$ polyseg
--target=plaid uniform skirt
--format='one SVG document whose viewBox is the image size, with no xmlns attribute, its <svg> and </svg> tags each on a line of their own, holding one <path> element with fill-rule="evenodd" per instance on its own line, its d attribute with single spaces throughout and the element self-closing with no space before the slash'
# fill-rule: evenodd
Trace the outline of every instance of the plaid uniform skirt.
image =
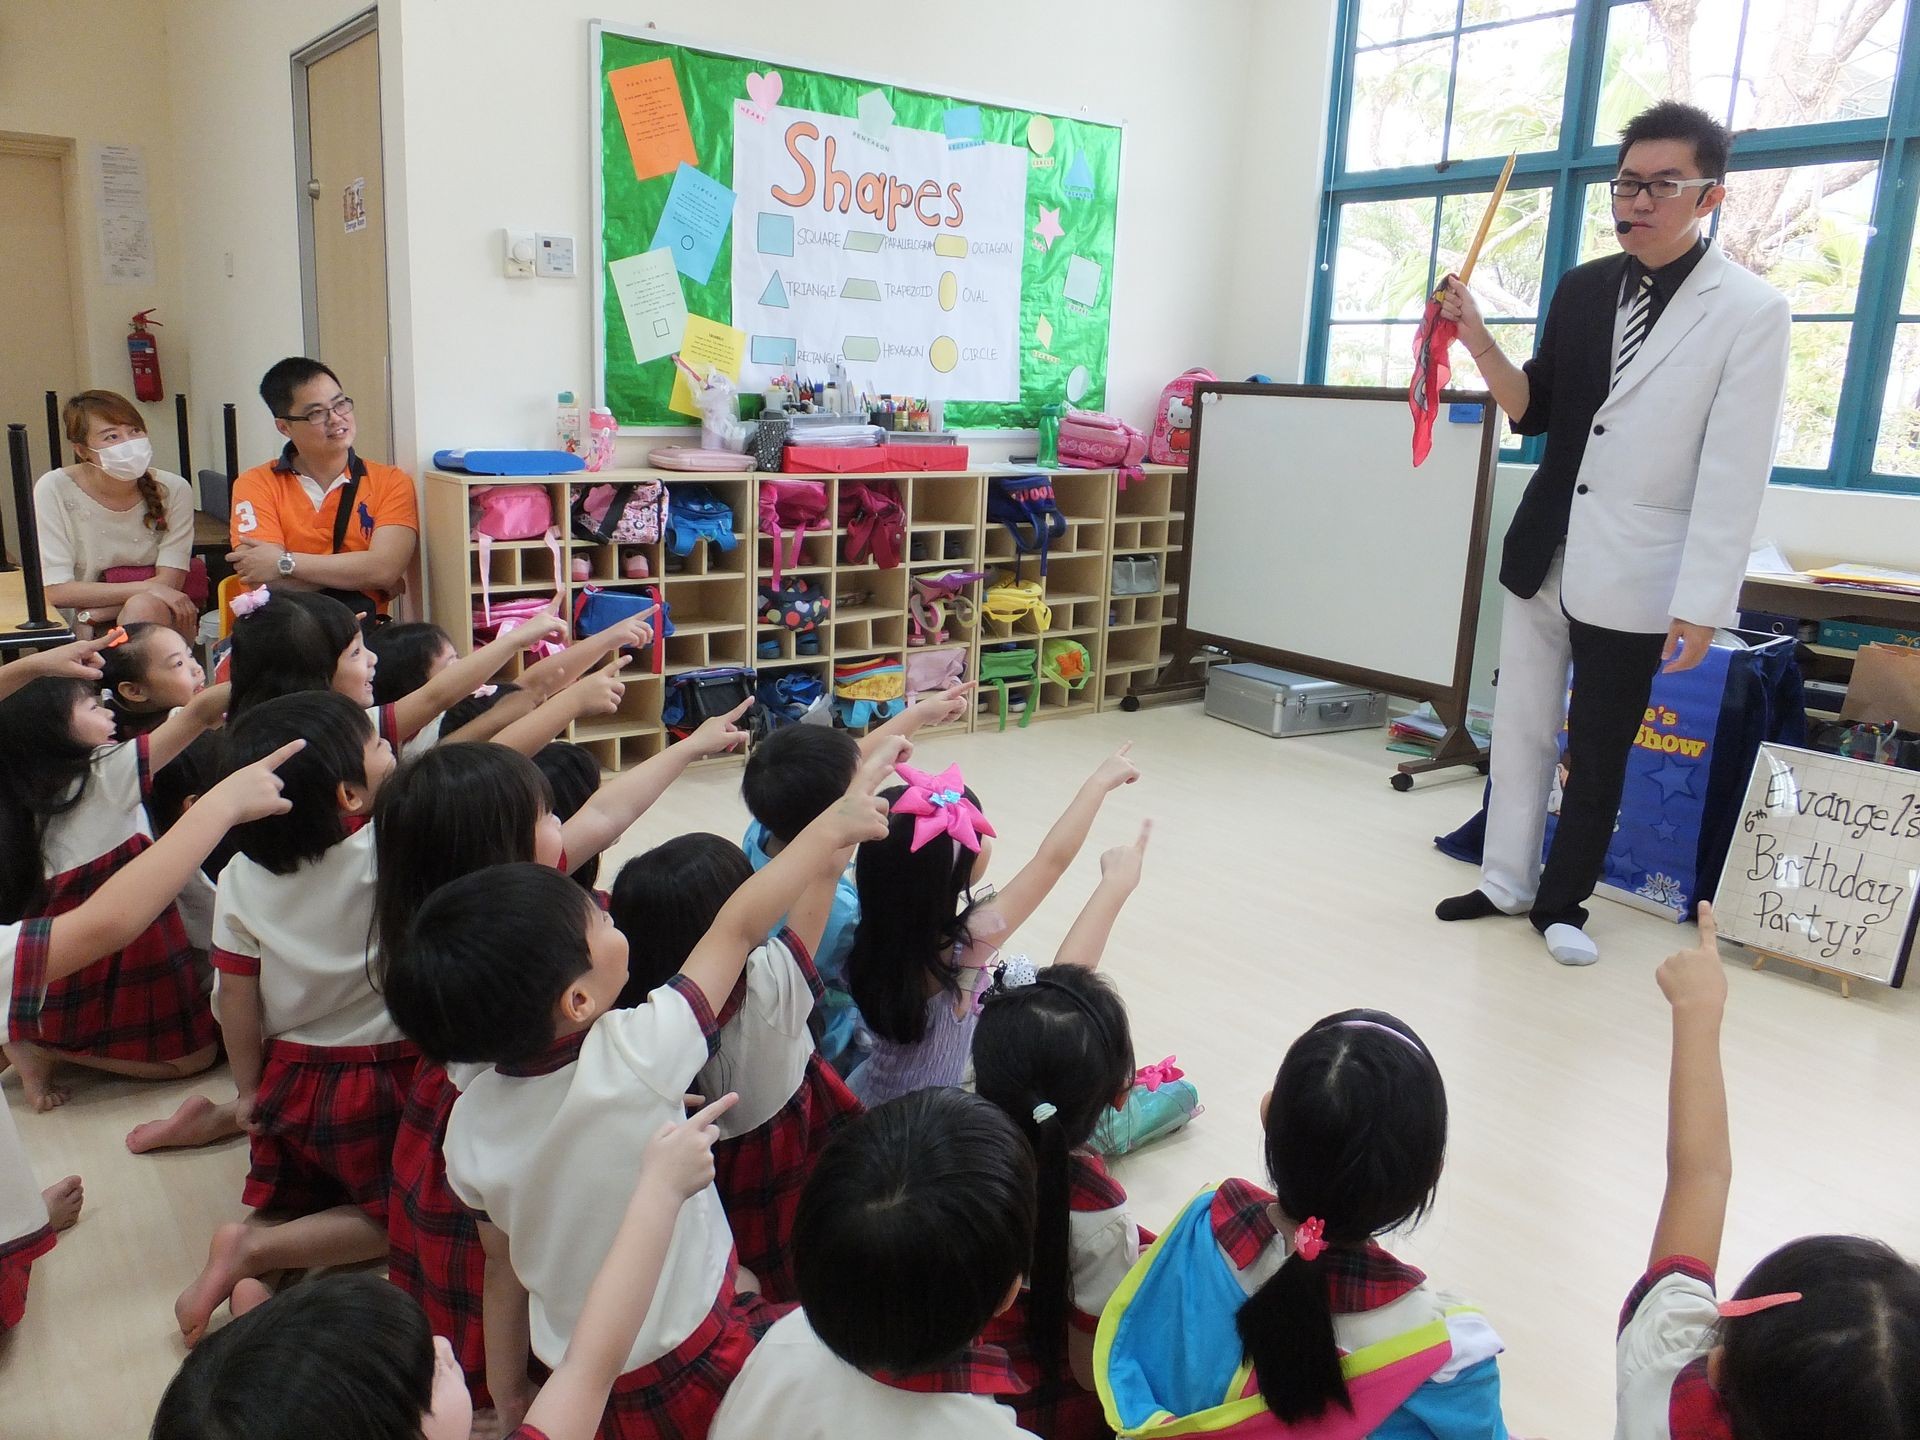
<svg viewBox="0 0 1920 1440">
<path fill-rule="evenodd" d="M 763 1296 L 776 1303 L 798 1300 L 790 1241 L 801 1192 L 819 1155 L 834 1132 L 863 1109 L 834 1069 L 817 1054 L 810 1055 L 800 1084 L 782 1109 L 755 1130 L 714 1145 L 715 1183 L 735 1239 L 740 1264 L 758 1279 Z"/>
<path fill-rule="evenodd" d="M 0 1334 L 19 1324 L 24 1313 L 32 1263 L 55 1247 L 56 1237 L 50 1226 L 41 1229 L 0 1247 Z"/>
<path fill-rule="evenodd" d="M 735 1293 L 730 1278 L 724 1284 L 711 1312 L 681 1344 L 661 1359 L 620 1376 L 613 1388 L 595 1440 L 704 1440 L 727 1389 L 739 1374 L 757 1341 L 793 1306 L 772 1304 L 756 1293 Z"/>
<path fill-rule="evenodd" d="M 176 906 L 170 904 L 150 926 L 125 948 L 47 987 L 36 1034 L 22 1036 L 54 1049 L 103 1058 L 150 1063 L 177 1060 L 210 1048 L 218 1039 L 218 1029 L 203 987 L 201 971 Z M 44 882 L 34 916 L 53 917 L 72 911 L 96 893 L 107 880 L 154 842 L 137 833 L 113 850 Z"/>
<path fill-rule="evenodd" d="M 463 1370 L 476 1409 L 493 1408 L 485 1381 L 483 1306 L 485 1260 L 474 1216 L 447 1185 L 443 1146 L 448 1119 L 459 1093 L 439 1064 L 422 1063 L 406 1101 L 392 1153 L 392 1186 L 387 1212 L 390 1279 L 423 1307 L 432 1333 L 448 1339 Z"/>
<path fill-rule="evenodd" d="M 996 1396 L 997 1401 L 1013 1410 L 1020 1428 L 1044 1440 L 1111 1440 L 1114 1431 L 1107 1425 L 1098 1395 L 1082 1389 L 1065 1363 L 1053 1374 L 1044 1367 L 1031 1346 L 1028 1331 L 1028 1295 L 1024 1289 L 1008 1310 L 990 1320 L 981 1338 L 985 1343 L 1005 1349 L 1011 1369 L 1028 1388 L 1022 1393 Z"/>
<path fill-rule="evenodd" d="M 420 1059 L 413 1044 L 403 1041 L 360 1047 L 316 1047 L 269 1039 L 253 1113 L 256 1130 L 250 1139 L 251 1163 L 242 1198 L 251 1209 L 309 1214 L 346 1203 L 355 1205 L 385 1228 L 394 1145 L 404 1101 Z"/>
</svg>

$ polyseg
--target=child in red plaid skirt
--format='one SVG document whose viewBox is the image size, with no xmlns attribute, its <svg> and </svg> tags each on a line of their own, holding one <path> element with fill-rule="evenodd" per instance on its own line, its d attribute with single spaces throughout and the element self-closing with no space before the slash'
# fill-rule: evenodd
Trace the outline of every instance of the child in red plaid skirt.
<svg viewBox="0 0 1920 1440">
<path fill-rule="evenodd" d="M 469 1080 L 453 1108 L 443 1145 L 449 1185 L 476 1213 L 487 1258 L 484 1311 L 488 1355 L 534 1353 L 544 1364 L 558 1364 L 577 1325 L 585 1285 L 606 1235 L 610 1196 L 623 1190 L 639 1160 L 637 1138 L 681 1111 L 684 1093 L 711 1056 L 719 1010 L 773 923 L 811 883 L 843 870 L 849 848 L 882 828 L 877 768 L 778 862 L 742 886 L 680 972 L 634 1009 L 615 1007 L 628 976 L 626 940 L 567 877 L 537 864 L 501 866 L 445 884 L 422 903 L 402 947 L 386 957 L 386 995 L 397 1021 L 433 1060 L 490 1066 Z M 683 1210 L 655 1304 L 623 1363 L 600 1433 L 604 1436 L 702 1436 L 728 1381 L 775 1312 L 756 1296 L 735 1293 L 731 1234 L 711 1188 Z M 488 1382 L 504 1428 L 524 1415 L 529 1386 L 489 1364 Z"/>
<path fill-rule="evenodd" d="M 718 1015 L 721 1031 L 714 1055 L 693 1083 L 698 1093 L 738 1092 L 742 1102 L 720 1123 L 724 1138 L 715 1151 L 718 1191 L 733 1233 L 741 1266 L 757 1279 L 761 1293 L 775 1303 L 795 1300 L 790 1234 L 802 1187 L 831 1134 L 862 1108 L 817 1049 L 808 1021 L 825 990 L 812 959 L 838 890 L 838 879 L 809 888 L 788 918 L 787 928 L 750 953 L 744 973 Z M 637 1005 L 680 969 L 727 902 L 755 872 L 739 846 L 712 834 L 689 834 L 667 842 L 626 863 L 615 882 L 608 910 L 629 943 L 629 977 L 619 1003 Z"/>
<path fill-rule="evenodd" d="M 8 695 L 0 711 L 0 874 L 0 922 L 56 917 L 77 908 L 154 841 L 147 809 L 153 775 L 220 719 L 227 703 L 226 687 L 205 690 L 149 734 L 114 745 L 115 718 L 95 682 L 43 674 Z M 42 1112 L 65 1102 L 68 1092 L 53 1081 L 61 1061 L 136 1079 L 173 1079 L 203 1071 L 215 1058 L 216 1030 L 186 930 L 172 899 L 142 932 L 108 959 L 50 987 L 36 1025 L 6 1047 L 29 1103 Z"/>
<path fill-rule="evenodd" d="M 473 1405 L 446 1340 L 434 1334 L 417 1304 L 374 1276 L 331 1276 L 302 1285 L 249 1311 L 188 1356 L 161 1399 L 152 1429 L 153 1440 L 198 1440 L 211 1433 L 306 1440 L 359 1440 L 366 1435 L 418 1435 L 424 1440 L 466 1440 L 473 1428 Z M 588 1440 L 596 1433 L 620 1365 L 653 1303 L 681 1209 L 712 1182 L 713 1122 L 734 1099 L 727 1096 L 681 1123 L 664 1125 L 646 1146 L 640 1176 L 588 1293 L 567 1352 L 507 1440 Z"/>
<path fill-rule="evenodd" d="M 332 691 L 308 691 L 265 701 L 234 722 L 228 745 L 238 760 L 271 752 L 290 739 L 304 737 L 307 746 L 282 769 L 291 810 L 237 829 L 238 855 L 223 869 L 217 889 L 213 936 L 220 1016 L 236 1087 L 236 1117 L 250 1134 L 250 1168 L 242 1196 L 250 1215 L 216 1230 L 203 1271 L 176 1301 L 176 1321 L 189 1346 L 197 1343 L 214 1311 L 246 1281 L 270 1271 L 362 1262 L 384 1255 L 391 1157 L 401 1109 L 418 1054 L 394 1024 L 372 982 L 369 948 L 374 905 L 373 836 L 364 823 L 394 761 L 391 747 L 354 702 Z"/>
</svg>

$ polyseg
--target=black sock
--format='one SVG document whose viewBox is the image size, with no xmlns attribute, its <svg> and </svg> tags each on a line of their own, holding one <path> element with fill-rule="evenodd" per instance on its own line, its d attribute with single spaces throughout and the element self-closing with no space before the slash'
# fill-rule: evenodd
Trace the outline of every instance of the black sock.
<svg viewBox="0 0 1920 1440">
<path fill-rule="evenodd" d="M 1435 912 L 1438 919 L 1449 922 L 1476 919 L 1505 914 L 1483 891 L 1477 889 L 1464 895 L 1448 898 L 1439 903 Z"/>
</svg>

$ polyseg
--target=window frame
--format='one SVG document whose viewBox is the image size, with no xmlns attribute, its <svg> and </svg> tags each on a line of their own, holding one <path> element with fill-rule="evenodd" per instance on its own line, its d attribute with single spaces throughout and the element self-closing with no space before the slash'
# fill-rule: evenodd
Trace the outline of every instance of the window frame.
<svg viewBox="0 0 1920 1440">
<path fill-rule="evenodd" d="M 1833 446 L 1825 469 L 1775 466 L 1774 483 L 1920 495 L 1920 478 L 1873 470 L 1909 255 L 1913 253 L 1920 180 L 1920 0 L 1905 0 L 1901 50 L 1886 118 L 1835 121 L 1743 133 L 1736 141 L 1732 172 L 1874 158 L 1881 166 L 1835 419 Z M 1558 148 L 1519 154 L 1510 186 L 1549 188 L 1551 210 L 1543 254 L 1539 323 L 1543 321 L 1560 278 L 1578 262 L 1586 187 L 1612 176 L 1615 148 L 1592 143 L 1605 59 L 1607 20 L 1612 9 L 1638 0 L 1576 0 L 1519 18 L 1462 24 L 1466 0 L 1455 0 L 1455 29 L 1391 42 L 1449 39 L 1454 44 L 1446 111 L 1449 130 L 1458 80 L 1458 35 L 1508 28 L 1572 12 L 1573 22 Z M 1506 160 L 1501 156 L 1351 172 L 1345 167 L 1361 0 L 1338 0 L 1337 36 L 1305 370 L 1309 383 L 1324 383 L 1333 332 L 1334 281 L 1343 203 L 1490 192 Z M 1544 439 L 1503 435 L 1500 459 L 1508 463 L 1538 463 Z"/>
</svg>

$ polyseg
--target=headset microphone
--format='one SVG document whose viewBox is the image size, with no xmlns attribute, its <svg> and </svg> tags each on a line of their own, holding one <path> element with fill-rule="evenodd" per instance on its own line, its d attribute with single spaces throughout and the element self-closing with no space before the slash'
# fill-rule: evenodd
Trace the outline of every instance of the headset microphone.
<svg viewBox="0 0 1920 1440">
<path fill-rule="evenodd" d="M 1624 235 L 1636 227 L 1636 222 L 1629 220 L 1618 220 L 1616 223 L 1616 232 L 1620 235 Z"/>
</svg>

